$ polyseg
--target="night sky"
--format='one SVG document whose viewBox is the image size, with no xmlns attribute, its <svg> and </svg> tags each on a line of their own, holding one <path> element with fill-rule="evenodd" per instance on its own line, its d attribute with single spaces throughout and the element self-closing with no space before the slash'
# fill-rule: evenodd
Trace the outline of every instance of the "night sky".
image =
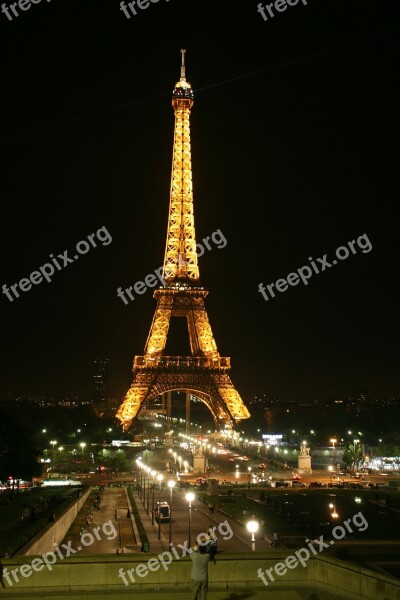
<svg viewBox="0 0 400 600">
<path fill-rule="evenodd" d="M 257 10 L 257 0 L 161 0 L 127 20 L 117 0 L 43 0 L 10 21 L 0 12 L 2 98 L 1 129 L 2 284 L 13 285 L 65 250 L 73 257 L 76 244 L 104 226 L 113 242 L 95 248 L 54 274 L 52 283 L 42 282 L 12 301 L 0 294 L 2 359 L 1 394 L 74 394 L 90 398 L 93 359 L 109 357 L 110 396 L 122 398 L 130 384 L 133 355 L 142 354 L 156 304 L 151 290 L 126 306 L 117 296 L 117 288 L 131 286 L 162 265 L 167 224 L 174 118 L 170 97 L 180 72 L 180 47 L 187 47 L 187 76 L 196 93 L 191 123 L 196 235 L 198 241 L 220 228 L 228 242 L 225 248 L 206 251 L 200 262 L 201 281 L 210 291 L 206 306 L 220 354 L 232 357 L 232 379 L 246 403 L 257 392 L 297 401 L 350 396 L 363 389 L 373 396 L 400 396 L 399 341 L 399 221 L 398 217 L 399 81 L 399 8 L 396 1 L 308 0 L 264 20 Z M 373 250 L 357 253 L 311 278 L 265 302 L 258 290 L 259 283 L 270 284 L 327 253 L 330 262 L 337 248 L 364 234 L 368 237 Z"/>
</svg>

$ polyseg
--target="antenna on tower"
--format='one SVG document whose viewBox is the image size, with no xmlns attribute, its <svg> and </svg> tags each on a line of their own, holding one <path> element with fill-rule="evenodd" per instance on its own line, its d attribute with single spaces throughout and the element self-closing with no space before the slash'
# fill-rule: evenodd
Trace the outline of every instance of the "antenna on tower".
<svg viewBox="0 0 400 600">
<path fill-rule="evenodd" d="M 185 57 L 186 49 L 181 49 L 182 58 L 181 73 L 181 81 L 186 81 L 185 70 Z"/>
</svg>

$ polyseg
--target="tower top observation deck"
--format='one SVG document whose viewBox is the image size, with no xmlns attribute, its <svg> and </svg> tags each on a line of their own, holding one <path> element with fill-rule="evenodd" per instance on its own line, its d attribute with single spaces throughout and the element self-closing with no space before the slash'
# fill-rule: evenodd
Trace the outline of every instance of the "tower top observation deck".
<svg viewBox="0 0 400 600">
<path fill-rule="evenodd" d="M 181 48 L 182 58 L 181 71 L 181 75 L 180 80 L 176 84 L 173 93 L 173 106 L 175 106 L 174 101 L 177 99 L 187 99 L 193 101 L 194 95 L 191 85 L 186 79 L 186 75 L 185 56 L 186 50 Z M 190 105 L 191 108 L 193 102 Z"/>
</svg>

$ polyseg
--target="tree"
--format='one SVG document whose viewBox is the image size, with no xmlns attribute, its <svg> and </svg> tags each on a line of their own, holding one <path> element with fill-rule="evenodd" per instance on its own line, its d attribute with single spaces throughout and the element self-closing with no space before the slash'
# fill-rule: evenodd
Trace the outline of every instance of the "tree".
<svg viewBox="0 0 400 600">
<path fill-rule="evenodd" d="M 346 465 L 351 467 L 355 465 L 357 469 L 359 464 L 363 457 L 362 447 L 356 447 L 351 443 L 345 450 L 343 454 L 343 461 Z"/>
<path fill-rule="evenodd" d="M 41 468 L 37 458 L 39 454 L 39 450 L 35 447 L 30 433 L 20 427 L 16 420 L 5 414 L 0 414 L 0 480 L 6 482 L 9 478 L 13 478 L 13 488 L 16 481 L 18 488 L 20 479 L 29 481 L 35 476 L 41 475 Z"/>
</svg>

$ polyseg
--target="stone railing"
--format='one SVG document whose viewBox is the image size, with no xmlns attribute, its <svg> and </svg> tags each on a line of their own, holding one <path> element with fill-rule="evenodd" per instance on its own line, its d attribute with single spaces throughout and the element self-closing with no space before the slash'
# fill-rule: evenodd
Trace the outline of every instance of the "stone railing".
<svg viewBox="0 0 400 600">
<path fill-rule="evenodd" d="M 380 573 L 323 555 L 311 558 L 305 567 L 297 566 L 281 576 L 274 575 L 275 580 L 266 587 L 257 575 L 258 570 L 274 569 L 278 563 L 283 563 L 292 552 L 273 550 L 269 552 L 225 553 L 218 554 L 216 565 L 211 564 L 209 568 L 209 591 L 226 591 L 231 594 L 248 591 L 283 592 L 295 591 L 308 597 L 314 593 L 319 599 L 321 591 L 332 599 L 359 600 L 394 600 L 400 597 L 400 581 Z M 190 590 L 191 559 L 187 557 L 173 561 L 164 568 L 159 564 L 158 570 L 154 569 L 155 554 L 137 554 L 90 556 L 76 556 L 54 563 L 51 572 L 46 568 L 21 577 L 19 570 L 24 563 L 31 564 L 34 556 L 18 557 L 1 561 L 8 571 L 18 568 L 19 582 L 10 587 L 5 580 L 6 588 L 0 588 L 0 594 L 8 597 L 37 596 L 49 597 L 54 594 L 78 593 L 82 596 L 87 593 L 98 592 L 114 595 L 120 593 L 124 595 L 128 593 L 168 592 L 176 594 Z M 153 558 L 152 569 L 147 568 L 148 560 Z M 123 582 L 122 572 L 128 585 Z M 131 569 L 133 581 L 128 573 Z"/>
</svg>

